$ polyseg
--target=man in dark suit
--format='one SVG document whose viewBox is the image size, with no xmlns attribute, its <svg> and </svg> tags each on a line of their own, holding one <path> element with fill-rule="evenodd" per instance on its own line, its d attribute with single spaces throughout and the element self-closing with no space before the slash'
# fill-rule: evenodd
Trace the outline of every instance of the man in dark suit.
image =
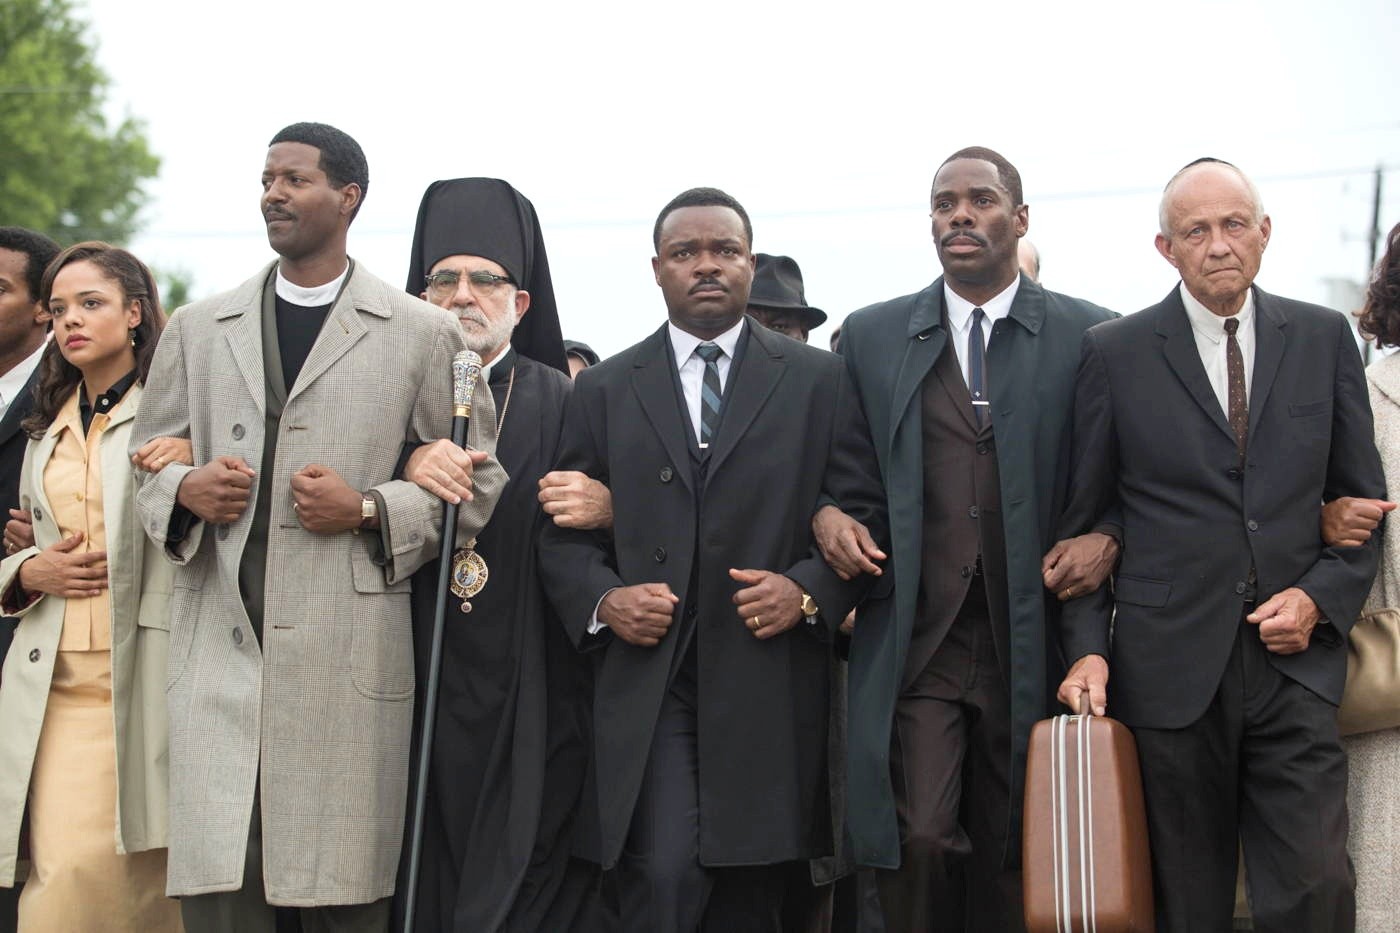
<svg viewBox="0 0 1400 933">
<path fill-rule="evenodd" d="M 1064 670 L 1046 644 L 1046 624 L 1058 605 L 1044 583 L 1063 591 L 1098 587 L 1116 555 L 1116 542 L 1101 532 L 1056 545 L 1055 532 L 1066 495 L 1071 407 L 1078 347 L 1085 329 L 1112 316 L 1103 308 L 1040 288 L 1018 272 L 1017 244 L 1030 222 L 1017 170 L 991 149 L 971 148 L 954 153 L 936 172 L 931 197 L 932 233 L 945 274 L 925 290 L 855 312 L 842 324 L 841 348 L 879 450 L 891 524 L 891 560 L 856 619 L 849 669 L 849 824 L 858 863 L 880 869 L 880 895 L 889 931 L 1021 929 L 1019 801 L 1029 729 L 1049 708 L 1049 688 Z"/>
<path fill-rule="evenodd" d="M 18 491 L 23 455 L 28 439 L 20 424 L 33 408 L 32 389 L 37 382 L 38 363 L 46 344 L 48 315 L 39 298 L 42 272 L 59 251 L 59 245 L 43 234 L 20 227 L 0 227 L 0 523 L 19 519 L 4 532 L 5 555 L 33 542 L 27 514 L 18 510 Z M 0 931 L 14 930 L 18 887 L 0 891 Z M 7 653 L 14 631 L 14 619 L 0 619 L 0 661 Z"/>
<path fill-rule="evenodd" d="M 885 521 L 873 448 L 851 386 L 837 358 L 763 329 L 744 316 L 754 270 L 751 227 L 739 202 L 718 190 L 685 191 L 663 209 L 655 227 L 653 268 L 668 308 L 669 323 L 642 342 L 579 374 L 565 412 L 559 469 L 582 471 L 613 489 L 613 536 L 546 525 L 539 560 L 546 589 L 576 644 L 598 650 L 593 771 L 584 797 L 591 838 L 581 841 L 582 854 L 606 868 L 624 931 L 777 930 L 784 872 L 790 863 L 833 851 L 826 788 L 828 661 L 832 633 L 868 584 L 839 578 L 821 559 L 812 540 L 811 515 L 819 496 L 830 496 L 882 538 Z"/>
<path fill-rule="evenodd" d="M 18 510 L 18 490 L 24 450 L 29 438 L 20 424 L 33 408 L 33 390 L 38 381 L 39 361 L 47 344 L 48 315 L 39 298 L 43 271 L 60 250 L 58 244 L 41 233 L 18 227 L 0 227 L 0 522 L 7 525 L 4 537 L 5 555 L 33 543 L 28 514 Z M 13 620 L 0 620 L 0 660 L 5 656 L 13 633 Z"/>
<path fill-rule="evenodd" d="M 1134 729 L 1140 755 L 1153 859 L 1159 932 L 1229 929 L 1233 905 L 1237 838 L 1243 843 L 1255 928 L 1264 931 L 1348 931 L 1354 926 L 1353 876 L 1347 856 L 1346 761 L 1338 737 L 1336 711 L 1346 674 L 1346 637 L 1377 569 L 1375 545 L 1328 547 L 1318 536 L 1320 502 L 1342 496 L 1383 498 L 1384 487 L 1359 353 L 1343 314 L 1270 295 L 1252 285 L 1272 229 L 1253 184 L 1233 165 L 1204 158 L 1179 171 L 1163 192 L 1157 249 L 1180 272 L 1182 283 L 1153 308 L 1091 329 L 1084 342 L 1075 402 L 1074 498 L 1066 523 L 1082 528 L 1114 496 L 1122 509 L 1123 552 L 1114 592 L 1071 602 L 1062 621 L 1062 645 L 1075 664 L 1059 690 L 1066 702 L 1086 689 L 1097 712 L 1107 710 Z"/>
<path fill-rule="evenodd" d="M 0 509 L 0 517 L 7 521 L 12 517 L 8 511 L 17 508 L 21 461 L 28 438 L 19 425 L 33 407 L 32 389 L 37 382 L 38 363 L 46 343 L 49 316 L 38 298 L 43 270 L 59 251 L 58 244 L 42 234 L 21 227 L 0 227 Z M 10 553 L 12 541 L 6 537 L 6 553 Z"/>
</svg>

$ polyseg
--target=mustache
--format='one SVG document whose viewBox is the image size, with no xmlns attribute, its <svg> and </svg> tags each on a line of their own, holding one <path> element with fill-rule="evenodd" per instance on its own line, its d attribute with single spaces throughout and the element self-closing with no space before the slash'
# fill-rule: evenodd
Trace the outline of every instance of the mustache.
<svg viewBox="0 0 1400 933">
<path fill-rule="evenodd" d="M 941 245 L 946 247 L 953 240 L 957 238 L 964 237 L 972 240 L 981 246 L 986 247 L 990 245 L 986 237 L 980 234 L 970 230 L 955 230 L 944 235 L 940 242 Z"/>
<path fill-rule="evenodd" d="M 454 308 L 453 310 L 459 320 L 468 321 L 479 325 L 483 327 L 490 327 L 490 322 L 486 315 L 478 309 L 470 307 Z"/>
<path fill-rule="evenodd" d="M 289 220 L 294 219 L 294 215 L 289 212 L 279 208 L 266 208 L 264 212 L 265 221 L 282 220 Z"/>
<path fill-rule="evenodd" d="M 687 294 L 694 294 L 701 289 L 710 288 L 717 288 L 726 293 L 730 290 L 717 278 L 711 277 L 707 277 L 702 279 L 692 286 Z"/>
</svg>

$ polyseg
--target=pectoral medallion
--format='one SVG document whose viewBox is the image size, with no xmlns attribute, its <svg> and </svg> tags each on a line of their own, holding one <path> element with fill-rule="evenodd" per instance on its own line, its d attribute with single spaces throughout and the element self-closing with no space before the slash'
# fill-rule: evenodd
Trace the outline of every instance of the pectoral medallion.
<svg viewBox="0 0 1400 933">
<path fill-rule="evenodd" d="M 476 540 L 474 539 L 465 546 L 454 553 L 450 585 L 451 592 L 462 600 L 461 609 L 462 613 L 470 613 L 472 609 L 471 599 L 480 593 L 486 584 L 489 572 L 486 562 L 475 550 Z"/>
</svg>

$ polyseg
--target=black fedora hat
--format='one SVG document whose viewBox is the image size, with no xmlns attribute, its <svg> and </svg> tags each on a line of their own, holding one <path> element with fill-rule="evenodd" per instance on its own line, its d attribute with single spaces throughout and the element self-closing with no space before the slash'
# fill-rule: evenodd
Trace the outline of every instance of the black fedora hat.
<svg viewBox="0 0 1400 933">
<path fill-rule="evenodd" d="M 798 265 L 791 257 L 757 253 L 755 271 L 748 304 L 752 307 L 767 310 L 800 312 L 805 326 L 809 331 L 827 321 L 827 313 L 806 304 L 802 275 Z"/>
</svg>

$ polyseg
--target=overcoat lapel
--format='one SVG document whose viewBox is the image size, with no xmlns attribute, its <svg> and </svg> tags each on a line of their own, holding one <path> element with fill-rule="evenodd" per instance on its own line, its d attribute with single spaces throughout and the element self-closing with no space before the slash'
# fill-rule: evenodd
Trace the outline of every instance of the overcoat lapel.
<svg viewBox="0 0 1400 933">
<path fill-rule="evenodd" d="M 225 336 L 232 356 L 247 385 L 248 392 L 259 412 L 265 416 L 265 398 L 264 363 L 262 349 L 262 323 L 261 305 L 263 290 L 272 287 L 271 278 L 277 264 L 273 263 L 259 276 L 246 282 L 236 290 L 225 305 L 216 312 L 216 319 L 223 320 L 234 318 L 225 329 Z"/>
<path fill-rule="evenodd" d="M 138 411 L 143 391 L 142 385 L 138 383 L 130 387 L 119 405 L 115 409 L 104 431 L 99 448 L 102 469 L 104 518 L 109 549 L 114 549 L 117 541 L 125 543 L 128 539 L 126 520 L 127 510 L 124 506 L 123 498 L 135 494 L 128 491 L 129 474 L 134 469 L 128 457 L 125 443 L 113 443 L 117 426 L 134 419 Z M 141 547 L 133 548 L 135 561 L 141 561 Z M 129 576 L 122 584 L 129 587 L 133 582 Z"/>
<path fill-rule="evenodd" d="M 1284 350 L 1286 317 L 1270 295 L 1255 288 L 1255 356 L 1249 403 L 1249 437 L 1253 437 L 1279 367 Z"/>
<path fill-rule="evenodd" d="M 778 385 L 787 368 L 779 341 L 765 330 L 748 321 L 745 328 L 747 344 L 737 375 L 726 388 L 724 409 L 717 436 L 710 452 L 709 475 L 713 476 L 723 462 L 733 451 Z"/>
<path fill-rule="evenodd" d="M 893 390 L 890 413 L 890 437 L 876 439 L 885 449 L 887 462 L 894 449 L 896 437 L 910 412 L 910 404 L 947 342 L 947 331 L 941 324 L 943 279 L 941 277 L 919 295 L 911 313 L 907 331 L 908 341 Z M 916 409 L 912 414 L 913 424 L 919 424 L 919 413 Z"/>
<path fill-rule="evenodd" d="M 293 386 L 288 388 L 288 404 L 292 401 L 352 348 L 369 331 L 358 313 L 362 311 L 384 318 L 390 317 L 391 311 L 378 292 L 366 292 L 357 287 L 356 270 L 352 265 L 346 284 L 323 325 Z"/>
<path fill-rule="evenodd" d="M 35 442 L 36 446 L 33 459 L 34 481 L 31 486 L 37 503 L 57 529 L 57 521 L 47 495 L 46 486 L 42 479 L 44 470 L 56 449 L 58 433 L 52 423 L 44 434 Z M 58 538 L 63 538 L 60 530 Z"/>
<path fill-rule="evenodd" d="M 631 383 L 639 403 L 649 423 L 663 445 L 676 468 L 676 472 L 691 491 L 695 493 L 695 483 L 690 466 L 691 456 L 687 441 L 689 434 L 682 420 L 671 371 L 671 358 L 668 351 L 666 325 L 662 325 L 639 349 L 635 357 Z"/>
<path fill-rule="evenodd" d="M 1033 423 L 1037 417 L 1041 392 L 1037 391 L 1040 364 L 1043 358 L 1042 345 L 1036 340 L 1047 318 L 1045 292 L 1035 283 L 1022 279 L 1005 321 L 993 324 L 987 352 L 987 379 L 991 405 L 988 410 L 990 425 L 996 425 L 999 418 L 1010 416 L 1017 408 L 1016 417 L 1029 419 Z"/>
<path fill-rule="evenodd" d="M 1157 333 L 1164 338 L 1163 351 L 1169 365 L 1208 418 L 1234 443 L 1237 437 L 1229 424 L 1206 374 L 1185 309 L 1178 291 L 1174 289 L 1158 311 Z"/>
</svg>

